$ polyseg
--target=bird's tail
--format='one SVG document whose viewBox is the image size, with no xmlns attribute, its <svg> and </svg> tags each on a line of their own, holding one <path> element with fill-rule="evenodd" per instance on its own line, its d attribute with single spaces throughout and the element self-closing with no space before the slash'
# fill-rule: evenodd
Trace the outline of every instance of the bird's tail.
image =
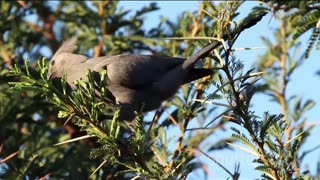
<svg viewBox="0 0 320 180">
<path fill-rule="evenodd" d="M 211 69 L 199 68 L 195 69 L 197 68 L 191 68 L 184 79 L 182 83 L 182 84 L 186 84 L 190 82 L 194 81 L 203 77 L 213 74 L 215 72 Z"/>
<path fill-rule="evenodd" d="M 214 49 L 220 46 L 221 44 L 221 42 L 220 42 L 216 40 L 214 41 L 205 47 L 197 53 L 191 57 L 190 57 L 186 60 L 185 61 L 182 66 L 183 69 L 188 69 L 194 65 L 197 61 L 207 56 L 208 56 L 209 53 Z"/>
</svg>

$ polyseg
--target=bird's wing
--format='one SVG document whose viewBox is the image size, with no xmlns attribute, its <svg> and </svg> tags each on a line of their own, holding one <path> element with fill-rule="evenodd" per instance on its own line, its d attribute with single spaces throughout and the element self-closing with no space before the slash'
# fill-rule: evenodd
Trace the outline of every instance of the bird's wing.
<svg viewBox="0 0 320 180">
<path fill-rule="evenodd" d="M 106 69 L 108 77 L 112 82 L 128 88 L 135 89 L 144 88 L 151 85 L 167 73 L 169 70 L 178 66 L 181 66 L 184 61 L 185 60 L 181 58 L 163 57 L 148 55 L 119 55 L 115 56 L 111 56 L 103 58 L 101 56 L 99 60 L 93 60 L 97 62 L 93 69 Z"/>
</svg>

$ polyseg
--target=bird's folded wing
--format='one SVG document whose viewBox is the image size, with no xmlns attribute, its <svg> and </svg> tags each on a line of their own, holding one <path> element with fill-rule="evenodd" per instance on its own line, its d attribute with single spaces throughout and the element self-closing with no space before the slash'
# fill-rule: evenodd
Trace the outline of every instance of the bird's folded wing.
<svg viewBox="0 0 320 180">
<path fill-rule="evenodd" d="M 111 82 L 115 83 L 128 88 L 135 89 L 145 88 L 152 85 L 152 84 L 166 74 L 170 70 L 178 66 L 181 66 L 184 61 L 185 60 L 181 58 L 161 57 L 149 55 L 116 55 L 118 56 L 107 57 L 104 59 L 100 59 L 100 62 L 96 65 L 95 69 L 99 68 L 107 70 L 107 74 Z"/>
</svg>

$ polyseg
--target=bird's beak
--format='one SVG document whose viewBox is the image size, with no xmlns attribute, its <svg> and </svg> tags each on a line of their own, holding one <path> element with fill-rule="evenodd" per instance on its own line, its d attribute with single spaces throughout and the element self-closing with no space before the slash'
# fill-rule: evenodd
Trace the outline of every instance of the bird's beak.
<svg viewBox="0 0 320 180">
<path fill-rule="evenodd" d="M 47 80 L 50 80 L 52 75 L 52 73 L 48 72 L 47 75 Z"/>
</svg>

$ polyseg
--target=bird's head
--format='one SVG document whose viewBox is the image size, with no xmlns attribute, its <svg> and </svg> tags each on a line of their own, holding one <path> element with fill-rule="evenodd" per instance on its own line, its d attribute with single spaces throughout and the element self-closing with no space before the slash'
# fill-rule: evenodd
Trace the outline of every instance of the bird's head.
<svg viewBox="0 0 320 180">
<path fill-rule="evenodd" d="M 65 73 L 66 67 L 66 63 L 71 64 L 70 61 L 75 60 L 77 60 L 76 59 L 69 57 L 72 56 L 72 52 L 77 46 L 77 38 L 75 37 L 71 37 L 71 38 L 65 41 L 62 45 L 55 53 L 52 58 L 50 62 L 48 71 L 47 76 L 47 80 L 59 77 L 63 77 Z"/>
<path fill-rule="evenodd" d="M 55 55 L 50 61 L 49 67 L 47 75 L 47 79 L 50 80 L 54 78 L 63 77 L 65 73 L 65 69 L 64 66 L 66 62 L 66 60 L 67 54 L 63 53 L 61 54 Z"/>
</svg>

